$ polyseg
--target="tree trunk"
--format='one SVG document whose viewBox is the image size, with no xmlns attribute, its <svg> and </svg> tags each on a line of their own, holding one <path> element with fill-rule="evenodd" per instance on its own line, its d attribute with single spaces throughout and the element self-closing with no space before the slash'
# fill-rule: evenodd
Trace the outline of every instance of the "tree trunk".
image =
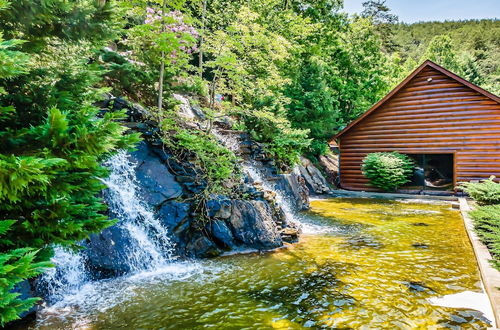
<svg viewBox="0 0 500 330">
<path fill-rule="evenodd" d="M 165 60 L 165 52 L 163 51 L 162 50 L 161 55 L 160 74 L 159 78 L 159 82 L 158 103 L 158 109 L 159 113 L 161 113 L 163 102 L 163 90 L 164 80 Z M 162 16 L 165 13 L 167 0 L 163 0 L 162 11 Z M 164 26 L 162 22 L 162 34 L 164 31 Z"/>
<path fill-rule="evenodd" d="M 205 30 L 205 22 L 206 14 L 207 0 L 203 0 L 202 17 L 202 27 L 200 37 L 199 56 L 199 73 L 201 79 L 203 75 L 203 46 Z"/>
</svg>

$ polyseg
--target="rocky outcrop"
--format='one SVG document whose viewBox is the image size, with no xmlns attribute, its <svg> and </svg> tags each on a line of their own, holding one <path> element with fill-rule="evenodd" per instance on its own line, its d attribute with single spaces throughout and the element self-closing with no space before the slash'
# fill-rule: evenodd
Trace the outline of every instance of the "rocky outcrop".
<svg viewBox="0 0 500 330">
<path fill-rule="evenodd" d="M 304 180 L 306 185 L 308 188 L 310 193 L 320 195 L 330 193 L 331 189 L 328 182 L 318 168 L 316 168 L 308 158 L 301 157 L 301 163 L 296 167 L 296 171 L 298 171 Z"/>
<path fill-rule="evenodd" d="M 154 151 L 143 141 L 137 146 L 137 150 L 130 154 L 131 161 L 137 164 L 136 171 L 137 180 L 140 182 L 140 186 L 143 198 L 149 204 L 155 207 L 157 207 L 166 201 L 174 199 L 181 196 L 183 191 L 181 186 L 176 180 L 175 175 L 173 175 Z"/>
<path fill-rule="evenodd" d="M 157 137 L 158 128 L 155 122 L 138 119 L 144 110 L 117 98 L 110 101 L 108 106 L 115 110 L 121 106 L 130 113 L 130 122 L 125 124 L 132 129 L 141 132 L 145 138 L 129 156 L 131 161 L 136 164 L 134 170 L 141 197 L 151 208 L 155 216 L 168 231 L 175 246 L 176 252 L 180 257 L 214 257 L 226 251 L 236 251 L 252 249 L 262 250 L 273 249 L 281 246 L 286 242 L 296 242 L 300 231 L 297 225 L 288 221 L 276 195 L 286 196 L 290 206 L 297 211 L 309 209 L 309 190 L 317 194 L 328 192 L 328 186 L 321 174 L 311 163 L 304 160 L 302 166 L 286 174 L 278 173 L 273 160 L 266 153 L 263 145 L 252 140 L 248 134 L 230 130 L 228 125 L 220 122 L 214 129 L 214 135 L 243 159 L 242 167 L 250 167 L 259 172 L 258 178 L 252 177 L 248 172 L 237 188 L 242 199 L 231 199 L 226 196 L 212 196 L 203 202 L 203 214 L 201 214 L 198 196 L 206 187 L 203 177 L 189 161 L 179 161 L 168 152 Z M 131 242 L 119 223 L 93 236 L 86 243 L 89 266 L 99 276 L 124 273 L 128 272 L 126 260 L 127 245 Z M 193 108 L 188 100 L 181 95 L 174 95 L 180 103 L 181 115 L 194 124 L 204 118 L 203 112 Z"/>
<path fill-rule="evenodd" d="M 245 247 L 251 247 L 259 249 L 270 249 L 282 246 L 283 242 L 277 227 L 277 221 L 273 218 L 273 214 L 270 205 L 266 201 L 254 200 L 249 201 L 241 200 L 236 200 L 231 203 L 233 211 L 228 222 L 236 242 Z"/>
<path fill-rule="evenodd" d="M 104 278 L 124 274 L 131 271 L 129 264 L 127 255 L 128 247 L 131 246 L 131 239 L 126 231 L 119 223 L 103 230 L 97 234 L 93 234 L 83 244 L 85 248 L 84 252 L 86 257 L 88 267 L 95 278 Z"/>
<path fill-rule="evenodd" d="M 331 154 L 333 155 L 323 155 L 319 157 L 319 163 L 322 167 L 325 173 L 326 173 L 326 177 L 327 181 L 335 187 L 337 187 L 339 183 L 338 184 L 339 170 L 339 159 L 338 155 Z"/>
</svg>

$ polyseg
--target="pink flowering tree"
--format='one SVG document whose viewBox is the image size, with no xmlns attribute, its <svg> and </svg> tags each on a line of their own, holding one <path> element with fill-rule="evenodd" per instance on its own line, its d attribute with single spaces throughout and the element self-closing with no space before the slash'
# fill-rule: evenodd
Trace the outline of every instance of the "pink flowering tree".
<svg viewBox="0 0 500 330">
<path fill-rule="evenodd" d="M 163 82 L 165 78 L 172 78 L 190 71 L 189 61 L 194 53 L 198 52 L 197 43 L 199 36 L 198 32 L 191 24 L 190 19 L 178 10 L 170 11 L 165 10 L 166 6 L 164 4 L 163 8 L 157 8 L 147 7 L 144 23 L 136 26 L 130 31 L 128 43 L 131 47 L 135 56 L 142 62 L 150 66 L 159 68 L 158 99 L 158 107 L 161 111 L 162 106 L 163 90 Z"/>
</svg>

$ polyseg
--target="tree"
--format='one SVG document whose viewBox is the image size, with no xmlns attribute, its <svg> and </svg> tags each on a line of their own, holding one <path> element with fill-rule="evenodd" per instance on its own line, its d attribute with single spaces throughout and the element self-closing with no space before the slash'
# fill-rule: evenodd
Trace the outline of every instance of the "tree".
<svg viewBox="0 0 500 330">
<path fill-rule="evenodd" d="M 422 62 L 428 59 L 435 62 L 451 71 L 457 72 L 460 68 L 459 62 L 454 49 L 451 38 L 447 35 L 438 35 L 433 38 L 419 61 Z"/>
<path fill-rule="evenodd" d="M 58 17 L 59 13 L 77 12 L 86 6 L 86 13 L 97 13 L 101 7 L 101 2 L 83 1 L 72 3 L 55 1 L 53 6 L 43 7 L 46 2 L 36 3 L 34 10 L 43 9 L 45 31 L 38 31 L 38 27 L 32 26 L 39 18 L 20 23 L 10 10 L 17 12 L 27 2 L 19 1 L 0 14 L 2 20 L 0 26 L 11 28 L 8 35 L 23 35 L 27 32 L 36 31 L 25 43 L 15 39 L 0 42 L 0 292 L 3 299 L 0 303 L 0 320 L 3 324 L 16 318 L 19 313 L 30 308 L 36 299 L 20 300 L 17 294 L 11 292 L 12 288 L 21 281 L 39 274 L 49 263 L 53 245 L 77 247 L 77 242 L 114 223 L 104 213 L 106 208 L 98 194 L 104 187 L 99 178 L 107 176 L 107 170 L 101 166 L 102 161 L 116 150 L 132 146 L 139 138 L 134 134 L 124 135 L 126 129 L 117 122 L 124 117 L 124 113 L 107 113 L 98 118 L 99 109 L 91 105 L 104 90 L 95 87 L 103 73 L 93 58 L 96 48 L 106 43 L 113 35 L 114 20 L 101 17 L 101 22 L 95 17 L 94 23 L 101 27 L 94 35 L 78 34 L 60 36 L 61 29 L 58 25 L 61 19 L 76 20 L 75 24 L 81 23 L 78 16 Z"/>
<path fill-rule="evenodd" d="M 393 52 L 398 48 L 398 44 L 394 42 L 394 26 L 399 20 L 397 15 L 390 13 L 390 8 L 386 4 L 386 0 L 369 0 L 362 3 L 364 8 L 361 14 L 362 17 L 371 19 L 383 43 L 384 50 L 387 52 Z"/>
</svg>

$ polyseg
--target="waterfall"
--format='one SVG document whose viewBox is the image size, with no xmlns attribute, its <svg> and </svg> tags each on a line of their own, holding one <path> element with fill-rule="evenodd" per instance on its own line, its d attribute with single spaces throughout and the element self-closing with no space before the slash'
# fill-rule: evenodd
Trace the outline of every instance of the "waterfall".
<svg viewBox="0 0 500 330">
<path fill-rule="evenodd" d="M 60 301 L 64 296 L 64 295 L 76 293 L 82 285 L 88 281 L 88 275 L 85 269 L 84 258 L 81 253 L 74 252 L 70 250 L 57 246 L 54 249 L 54 255 L 51 261 L 52 261 L 55 267 L 49 269 L 41 276 L 39 285 L 45 290 L 47 298 L 46 300 L 50 302 Z"/>
<path fill-rule="evenodd" d="M 170 241 L 168 231 L 155 216 L 149 205 L 140 196 L 135 173 L 136 164 L 130 161 L 125 151 L 121 151 L 109 159 L 104 165 L 110 169 L 110 177 L 101 180 L 109 188 L 104 191 L 105 199 L 109 206 L 110 215 L 120 220 L 117 225 L 123 227 L 125 235 L 129 235 L 130 243 L 125 251 L 127 265 L 133 274 L 146 271 L 154 271 L 164 267 L 173 271 L 177 271 L 181 269 L 173 269 L 171 263 L 177 258 L 174 254 L 174 244 Z M 59 301 L 68 296 L 81 294 L 80 290 L 91 281 L 91 276 L 87 273 L 85 265 L 85 255 L 81 252 L 74 252 L 61 247 L 55 247 L 52 261 L 55 267 L 46 272 L 39 281 L 40 289 L 46 292 L 47 301 L 51 303 Z"/>
<path fill-rule="evenodd" d="M 243 164 L 243 168 L 252 181 L 261 185 L 263 189 L 274 192 L 276 197 L 275 199 L 276 203 L 280 206 L 284 213 L 288 222 L 294 223 L 299 226 L 303 233 L 310 234 L 329 233 L 338 231 L 335 227 L 322 225 L 315 222 L 308 218 L 303 216 L 294 208 L 290 202 L 290 198 L 287 197 L 282 190 L 276 188 L 274 184 L 265 179 L 265 174 L 252 162 L 247 162 Z"/>
<path fill-rule="evenodd" d="M 121 151 L 104 164 L 112 171 L 108 178 L 102 180 L 108 188 L 104 194 L 111 213 L 119 219 L 119 225 L 123 227 L 132 240 L 132 244 L 128 246 L 127 255 L 127 261 L 129 268 L 135 271 L 156 269 L 175 259 L 173 243 L 169 240 L 169 234 L 167 230 L 155 216 L 149 206 L 140 196 L 135 173 L 135 166 L 137 165 L 130 161 L 125 151 Z"/>
<path fill-rule="evenodd" d="M 275 201 L 280 206 L 284 213 L 288 222 L 296 224 L 301 227 L 302 231 L 308 233 L 316 233 L 320 231 L 326 230 L 322 228 L 321 229 L 315 224 L 311 224 L 300 215 L 290 202 L 291 199 L 281 190 L 277 188 L 275 184 L 266 179 L 264 171 L 262 171 L 254 160 L 246 161 L 241 164 L 243 170 L 254 183 L 260 184 L 263 189 L 273 192 L 275 195 Z M 215 138 L 227 148 L 235 153 L 239 153 L 240 149 L 240 142 L 238 138 L 235 134 L 229 134 L 226 132 L 222 132 L 217 128 L 215 128 L 211 131 Z"/>
</svg>

